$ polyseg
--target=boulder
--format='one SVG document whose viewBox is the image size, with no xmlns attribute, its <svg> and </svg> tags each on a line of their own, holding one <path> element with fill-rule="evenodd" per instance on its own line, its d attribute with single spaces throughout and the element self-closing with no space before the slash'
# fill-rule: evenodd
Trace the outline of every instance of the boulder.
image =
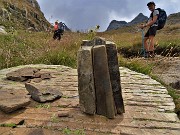
<svg viewBox="0 0 180 135">
<path fill-rule="evenodd" d="M 29 83 L 25 83 L 25 86 L 27 90 L 32 97 L 32 99 L 38 102 L 42 103 L 56 100 L 57 99 L 61 98 L 62 94 L 63 95 L 59 90 L 58 88 L 54 88 L 47 86 L 44 85 L 40 83 L 36 83 L 33 82 Z"/>
<path fill-rule="evenodd" d="M 89 114 L 95 114 L 96 110 L 96 104 L 94 83 L 93 69 L 92 58 L 92 46 L 84 46 L 80 48 L 78 52 L 78 85 L 79 99 L 79 103 L 81 111 L 82 111 Z"/>
<path fill-rule="evenodd" d="M 30 104 L 30 99 L 28 95 L 27 94 L 24 89 L 19 89 L 11 88 L 4 87 L 0 88 L 1 93 L 0 96 L 0 110 L 1 110 L 6 113 L 10 113 L 17 110 L 18 109 L 23 108 Z"/>
</svg>

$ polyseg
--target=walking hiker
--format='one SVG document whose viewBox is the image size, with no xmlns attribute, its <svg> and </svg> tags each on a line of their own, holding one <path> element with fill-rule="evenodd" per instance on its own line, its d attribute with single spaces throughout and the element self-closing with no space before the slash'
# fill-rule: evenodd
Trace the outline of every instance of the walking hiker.
<svg viewBox="0 0 180 135">
<path fill-rule="evenodd" d="M 62 36 L 65 28 L 65 24 L 61 22 L 59 24 L 56 20 L 54 27 L 54 34 L 53 38 L 56 39 L 60 40 L 61 38 L 61 34 Z"/>
<path fill-rule="evenodd" d="M 54 33 L 53 37 L 54 39 L 58 39 L 58 22 L 56 20 L 54 27 Z"/>
<path fill-rule="evenodd" d="M 159 8 L 155 9 L 155 5 L 156 6 L 154 2 L 149 2 L 147 5 L 149 9 L 151 12 L 150 17 L 147 23 L 143 25 L 140 26 L 141 29 L 144 29 L 145 27 L 149 27 L 148 31 L 147 32 L 144 37 L 144 42 L 145 52 L 147 57 L 152 57 L 156 56 L 154 54 L 154 38 L 156 34 L 156 31 L 163 28 L 165 24 L 167 17 L 166 12 L 162 9 Z M 149 41 L 149 46 L 148 44 Z"/>
</svg>

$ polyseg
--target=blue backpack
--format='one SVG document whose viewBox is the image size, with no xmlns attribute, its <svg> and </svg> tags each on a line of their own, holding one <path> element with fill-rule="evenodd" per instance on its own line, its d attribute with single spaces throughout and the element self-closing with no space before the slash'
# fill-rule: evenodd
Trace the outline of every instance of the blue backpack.
<svg viewBox="0 0 180 135">
<path fill-rule="evenodd" d="M 159 11 L 158 22 L 158 26 L 157 30 L 158 30 L 162 29 L 165 25 L 167 19 L 167 15 L 165 10 L 160 8 L 155 9 Z"/>
</svg>

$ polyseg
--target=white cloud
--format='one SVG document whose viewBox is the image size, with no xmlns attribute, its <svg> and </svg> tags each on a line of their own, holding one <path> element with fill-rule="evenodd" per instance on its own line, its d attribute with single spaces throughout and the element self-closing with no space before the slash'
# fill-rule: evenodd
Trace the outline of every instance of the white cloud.
<svg viewBox="0 0 180 135">
<path fill-rule="evenodd" d="M 125 21 L 130 21 L 136 16 L 140 13 L 142 13 L 147 16 L 151 15 L 148 9 L 146 4 L 152 0 L 37 0 L 39 3 L 41 8 L 44 13 L 47 20 L 51 19 L 51 22 L 57 20 L 62 21 L 66 23 L 66 25 L 75 30 L 80 29 L 87 29 L 97 25 L 98 23 L 101 27 L 101 30 L 106 30 L 109 24 L 112 20 Z M 172 13 L 180 12 L 179 8 L 180 4 L 179 0 L 154 0 L 157 6 L 166 10 L 168 15 Z M 53 16 L 52 18 L 50 17 Z"/>
</svg>

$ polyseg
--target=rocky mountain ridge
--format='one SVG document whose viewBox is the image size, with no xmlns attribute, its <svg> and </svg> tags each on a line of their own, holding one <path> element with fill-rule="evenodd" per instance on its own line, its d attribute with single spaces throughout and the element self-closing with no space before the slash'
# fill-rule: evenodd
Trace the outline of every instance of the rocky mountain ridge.
<svg viewBox="0 0 180 135">
<path fill-rule="evenodd" d="M 139 14 L 130 22 L 123 21 L 119 21 L 115 20 L 111 21 L 107 29 L 107 31 L 112 30 L 114 30 L 128 26 L 132 26 L 137 24 L 142 23 L 148 20 L 148 17 L 143 15 L 141 12 L 140 14 Z M 176 25 L 180 24 L 180 12 L 176 13 L 174 13 L 169 15 L 167 19 L 167 23 L 165 24 L 170 25 Z"/>
<path fill-rule="evenodd" d="M 141 23 L 148 20 L 148 17 L 143 15 L 144 14 L 140 13 L 130 22 L 122 21 L 117 21 L 115 20 L 111 21 L 107 29 L 107 31 L 121 28 L 127 26 L 131 26 L 136 24 Z"/>
</svg>

